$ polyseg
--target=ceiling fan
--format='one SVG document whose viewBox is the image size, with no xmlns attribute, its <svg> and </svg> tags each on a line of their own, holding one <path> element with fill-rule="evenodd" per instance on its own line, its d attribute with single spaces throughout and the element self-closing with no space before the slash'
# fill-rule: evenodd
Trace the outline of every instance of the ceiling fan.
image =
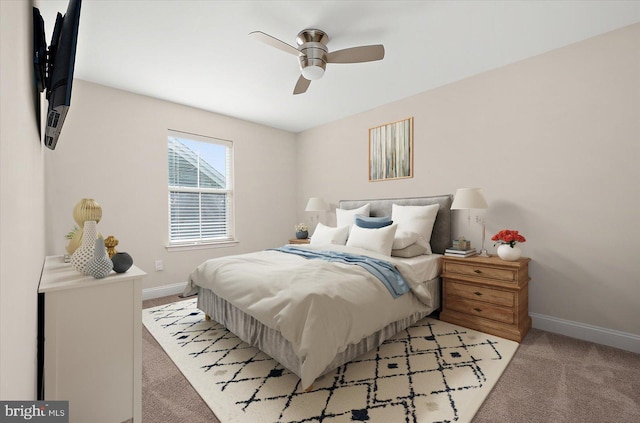
<svg viewBox="0 0 640 423">
<path fill-rule="evenodd" d="M 329 40 L 328 36 L 324 31 L 316 29 L 304 29 L 296 36 L 297 48 L 265 33 L 260 31 L 250 32 L 250 36 L 264 43 L 281 50 L 298 56 L 301 75 L 298 80 L 293 91 L 294 95 L 306 92 L 312 80 L 320 79 L 324 74 L 327 63 L 357 63 L 375 61 L 383 59 L 385 53 L 384 46 L 380 44 L 355 47 L 329 52 L 326 45 Z"/>
</svg>

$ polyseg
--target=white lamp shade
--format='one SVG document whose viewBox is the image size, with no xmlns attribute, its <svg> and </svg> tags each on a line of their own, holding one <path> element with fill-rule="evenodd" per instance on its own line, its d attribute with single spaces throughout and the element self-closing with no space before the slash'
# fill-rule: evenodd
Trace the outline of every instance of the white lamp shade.
<svg viewBox="0 0 640 423">
<path fill-rule="evenodd" d="M 328 205 L 322 198 L 316 197 L 311 197 L 308 201 L 308 202 L 306 206 L 305 211 L 313 211 L 317 212 L 321 211 L 325 211 L 329 209 Z"/>
<path fill-rule="evenodd" d="M 483 195 L 481 188 L 462 188 L 457 190 L 452 204 L 451 209 L 487 209 L 488 205 Z"/>
</svg>

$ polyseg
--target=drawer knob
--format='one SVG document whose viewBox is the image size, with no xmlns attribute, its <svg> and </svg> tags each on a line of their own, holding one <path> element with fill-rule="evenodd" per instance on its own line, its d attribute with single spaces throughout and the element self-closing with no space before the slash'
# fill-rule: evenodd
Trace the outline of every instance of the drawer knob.
<svg viewBox="0 0 640 423">
<path fill-rule="evenodd" d="M 481 274 L 483 272 L 479 269 L 477 269 L 473 271 L 477 274 Z"/>
<path fill-rule="evenodd" d="M 482 293 L 477 291 L 473 293 L 475 294 L 474 295 L 478 296 L 482 296 Z"/>
<path fill-rule="evenodd" d="M 475 311 L 479 313 L 480 312 L 483 310 L 477 307 L 473 309 L 475 310 Z"/>
</svg>

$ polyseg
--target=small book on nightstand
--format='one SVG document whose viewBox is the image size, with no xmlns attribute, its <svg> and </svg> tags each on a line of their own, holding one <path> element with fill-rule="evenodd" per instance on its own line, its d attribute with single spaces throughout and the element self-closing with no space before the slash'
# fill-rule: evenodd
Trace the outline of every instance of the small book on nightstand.
<svg viewBox="0 0 640 423">
<path fill-rule="evenodd" d="M 444 255 L 446 256 L 457 257 L 468 257 L 472 256 L 477 255 L 477 252 L 475 248 L 465 249 L 467 250 L 462 250 L 451 248 L 446 248 L 445 251 Z"/>
</svg>

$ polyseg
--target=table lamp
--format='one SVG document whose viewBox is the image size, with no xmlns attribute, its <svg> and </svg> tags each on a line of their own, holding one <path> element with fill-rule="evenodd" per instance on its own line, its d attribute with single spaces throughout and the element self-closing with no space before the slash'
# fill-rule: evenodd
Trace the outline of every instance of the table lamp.
<svg viewBox="0 0 640 423">
<path fill-rule="evenodd" d="M 319 221 L 319 212 L 321 212 L 329 210 L 328 204 L 322 198 L 318 197 L 310 197 L 304 211 L 311 212 L 316 212 L 316 223 L 320 222 Z"/>
<path fill-rule="evenodd" d="M 462 188 L 457 190 L 451 208 L 453 210 L 468 209 L 466 210 L 475 209 L 487 209 L 488 205 L 483 195 L 481 188 Z M 483 257 L 489 257 L 485 248 L 485 220 L 482 218 L 482 249 L 479 255 Z M 468 219 L 470 224 L 470 213 Z"/>
</svg>

